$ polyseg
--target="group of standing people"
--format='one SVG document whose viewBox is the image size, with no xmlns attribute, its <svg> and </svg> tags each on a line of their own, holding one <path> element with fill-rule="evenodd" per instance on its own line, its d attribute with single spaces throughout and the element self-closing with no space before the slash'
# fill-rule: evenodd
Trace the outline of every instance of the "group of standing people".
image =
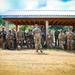
<svg viewBox="0 0 75 75">
<path fill-rule="evenodd" d="M 48 32 L 47 37 L 49 40 L 47 41 L 49 48 L 52 48 L 53 47 L 53 44 L 56 48 L 59 48 L 64 50 L 64 49 L 73 50 L 75 49 L 75 33 L 69 28 L 68 31 L 65 30 L 58 30 L 57 28 L 54 34 L 55 40 L 53 39 L 53 35 L 49 29 L 49 32 Z M 54 42 L 55 42 L 55 43 Z M 53 43 L 54 43 L 54 44 Z"/>
<path fill-rule="evenodd" d="M 42 31 L 37 24 L 35 24 L 35 28 L 32 30 L 29 29 L 28 32 L 29 33 L 27 33 L 21 30 L 23 29 L 19 28 L 19 30 L 17 33 L 14 29 L 10 30 L 9 30 L 8 35 L 4 29 L 3 27 L 1 32 L 0 30 L 0 46 L 1 46 L 6 49 L 22 49 L 26 47 L 27 48 L 35 48 L 37 53 L 39 49 L 41 53 L 42 51 L 43 53 L 42 49 L 43 47 L 44 49 L 45 45 L 49 48 L 57 47 L 56 48 L 58 47 L 62 49 L 68 49 L 72 50 L 75 49 L 75 33 L 73 33 L 71 29 L 68 29 L 68 32 L 64 31 L 66 30 L 62 30 L 58 31 L 58 29 L 56 29 L 54 34 L 50 31 L 52 30 L 48 30 L 48 32 L 46 35 L 43 29 Z"/>
</svg>

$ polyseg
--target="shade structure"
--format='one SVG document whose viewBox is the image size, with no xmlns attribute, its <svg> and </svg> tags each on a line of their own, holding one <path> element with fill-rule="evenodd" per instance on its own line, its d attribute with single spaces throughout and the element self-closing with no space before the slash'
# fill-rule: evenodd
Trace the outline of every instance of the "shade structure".
<svg viewBox="0 0 75 75">
<path fill-rule="evenodd" d="M 10 10 L 8 11 L 3 14 L 2 15 L 3 20 L 12 22 L 17 26 L 15 27 L 19 27 L 16 25 L 35 25 L 33 24 L 44 25 L 46 30 L 47 25 L 46 27 L 46 21 L 48 21 L 48 25 L 52 25 L 63 26 L 73 26 L 74 30 L 75 28 L 75 10 Z"/>
</svg>

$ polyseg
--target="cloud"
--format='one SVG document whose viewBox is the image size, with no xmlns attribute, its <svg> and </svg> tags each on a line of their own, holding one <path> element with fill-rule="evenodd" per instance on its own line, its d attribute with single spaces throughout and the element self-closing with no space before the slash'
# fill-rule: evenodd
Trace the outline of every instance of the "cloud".
<svg viewBox="0 0 75 75">
<path fill-rule="evenodd" d="M 65 2 L 72 1 L 70 0 L 61 0 L 59 1 Z"/>
<path fill-rule="evenodd" d="M 70 2 L 70 0 L 66 2 L 64 2 L 60 0 L 56 0 L 52 1 L 53 0 L 47 0 L 47 5 L 44 7 L 40 8 L 40 10 L 75 10 L 75 0 L 71 0 Z"/>
<path fill-rule="evenodd" d="M 28 1 L 23 0 L 21 5 L 22 9 L 30 9 L 28 10 L 36 9 L 37 8 L 39 3 L 38 0 L 26 0 Z"/>
<path fill-rule="evenodd" d="M 10 5 L 8 1 L 7 3 L 7 0 L 0 0 L 0 12 L 3 12 L 9 9 L 10 9 Z"/>
<path fill-rule="evenodd" d="M 29 10 L 38 9 L 46 6 L 47 2 L 47 0 L 25 0 L 27 1 L 24 0 L 22 2 L 21 0 L 21 5 L 22 9 L 28 9 Z"/>
<path fill-rule="evenodd" d="M 19 9 L 32 10 L 36 9 L 43 10 L 75 10 L 75 0 L 0 0 L 0 14 L 10 9 Z"/>
</svg>

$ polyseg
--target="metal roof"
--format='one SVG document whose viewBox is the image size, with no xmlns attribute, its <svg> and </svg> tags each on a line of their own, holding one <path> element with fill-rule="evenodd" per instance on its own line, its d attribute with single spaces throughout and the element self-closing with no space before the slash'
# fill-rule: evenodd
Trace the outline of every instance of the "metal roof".
<svg viewBox="0 0 75 75">
<path fill-rule="evenodd" d="M 8 10 L 6 13 L 2 14 L 2 18 L 75 18 L 75 10 Z"/>
</svg>

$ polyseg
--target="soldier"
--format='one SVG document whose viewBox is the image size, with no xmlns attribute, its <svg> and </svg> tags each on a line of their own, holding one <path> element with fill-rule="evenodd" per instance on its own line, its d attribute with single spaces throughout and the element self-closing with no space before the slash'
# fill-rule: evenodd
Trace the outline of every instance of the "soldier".
<svg viewBox="0 0 75 75">
<path fill-rule="evenodd" d="M 59 47 L 62 49 L 64 49 L 64 45 L 66 41 L 65 42 L 66 37 L 63 31 L 61 30 L 59 34 Z"/>
<path fill-rule="evenodd" d="M 47 44 L 48 48 L 52 48 L 53 39 L 53 35 L 49 29 L 47 36 L 46 35 Z"/>
<path fill-rule="evenodd" d="M 26 31 L 24 31 L 24 35 L 23 46 L 24 49 L 27 48 L 27 35 Z"/>
<path fill-rule="evenodd" d="M 37 53 L 40 48 L 40 52 L 44 52 L 42 50 L 41 39 L 42 35 L 41 37 L 41 30 L 39 29 L 37 24 L 35 24 L 35 28 L 33 30 L 34 39 L 35 47 L 37 51 L 36 51 Z"/>
<path fill-rule="evenodd" d="M 63 30 L 63 32 L 65 36 L 65 40 L 64 49 L 67 49 L 67 40 L 66 33 L 67 35 L 66 30 Z"/>
<path fill-rule="evenodd" d="M 2 44 L 3 48 L 7 48 L 5 47 L 6 39 L 6 34 L 7 34 L 4 27 L 3 27 L 1 32 L 3 40 Z"/>
<path fill-rule="evenodd" d="M 9 32 L 6 37 L 6 41 L 7 39 L 8 41 L 7 45 L 8 43 L 8 49 L 14 49 L 14 36 L 11 32 L 11 30 L 9 30 Z"/>
<path fill-rule="evenodd" d="M 1 48 L 3 44 L 3 36 L 0 30 L 0 44 Z"/>
<path fill-rule="evenodd" d="M 5 27 L 4 29 L 3 27 L 1 32 L 3 36 L 3 42 L 7 41 L 6 40 L 6 34 L 7 34 L 5 30 L 4 31 Z"/>
<path fill-rule="evenodd" d="M 59 38 L 58 40 L 59 33 L 58 29 L 56 29 L 55 34 L 55 46 L 59 46 Z"/>
<path fill-rule="evenodd" d="M 74 48 L 74 40 L 75 36 L 71 29 L 68 29 L 68 32 L 66 36 L 67 38 L 67 49 L 70 50 L 70 49 L 73 50 Z"/>
<path fill-rule="evenodd" d="M 27 40 L 27 44 L 28 48 L 33 48 L 33 42 L 34 42 L 31 29 L 28 29 L 28 33 Z"/>
<path fill-rule="evenodd" d="M 44 29 L 42 29 L 42 41 L 41 39 L 42 43 L 42 48 L 45 48 L 46 36 Z"/>
<path fill-rule="evenodd" d="M 17 42 L 18 46 L 16 47 L 19 47 L 20 45 L 21 49 L 22 49 L 24 37 L 24 33 L 20 27 L 19 30 L 17 33 Z"/>
<path fill-rule="evenodd" d="M 14 48 L 15 50 L 17 46 L 16 39 L 16 33 L 14 29 L 11 30 L 13 31 L 11 31 L 14 37 L 14 41 L 13 39 L 14 43 Z"/>
</svg>

